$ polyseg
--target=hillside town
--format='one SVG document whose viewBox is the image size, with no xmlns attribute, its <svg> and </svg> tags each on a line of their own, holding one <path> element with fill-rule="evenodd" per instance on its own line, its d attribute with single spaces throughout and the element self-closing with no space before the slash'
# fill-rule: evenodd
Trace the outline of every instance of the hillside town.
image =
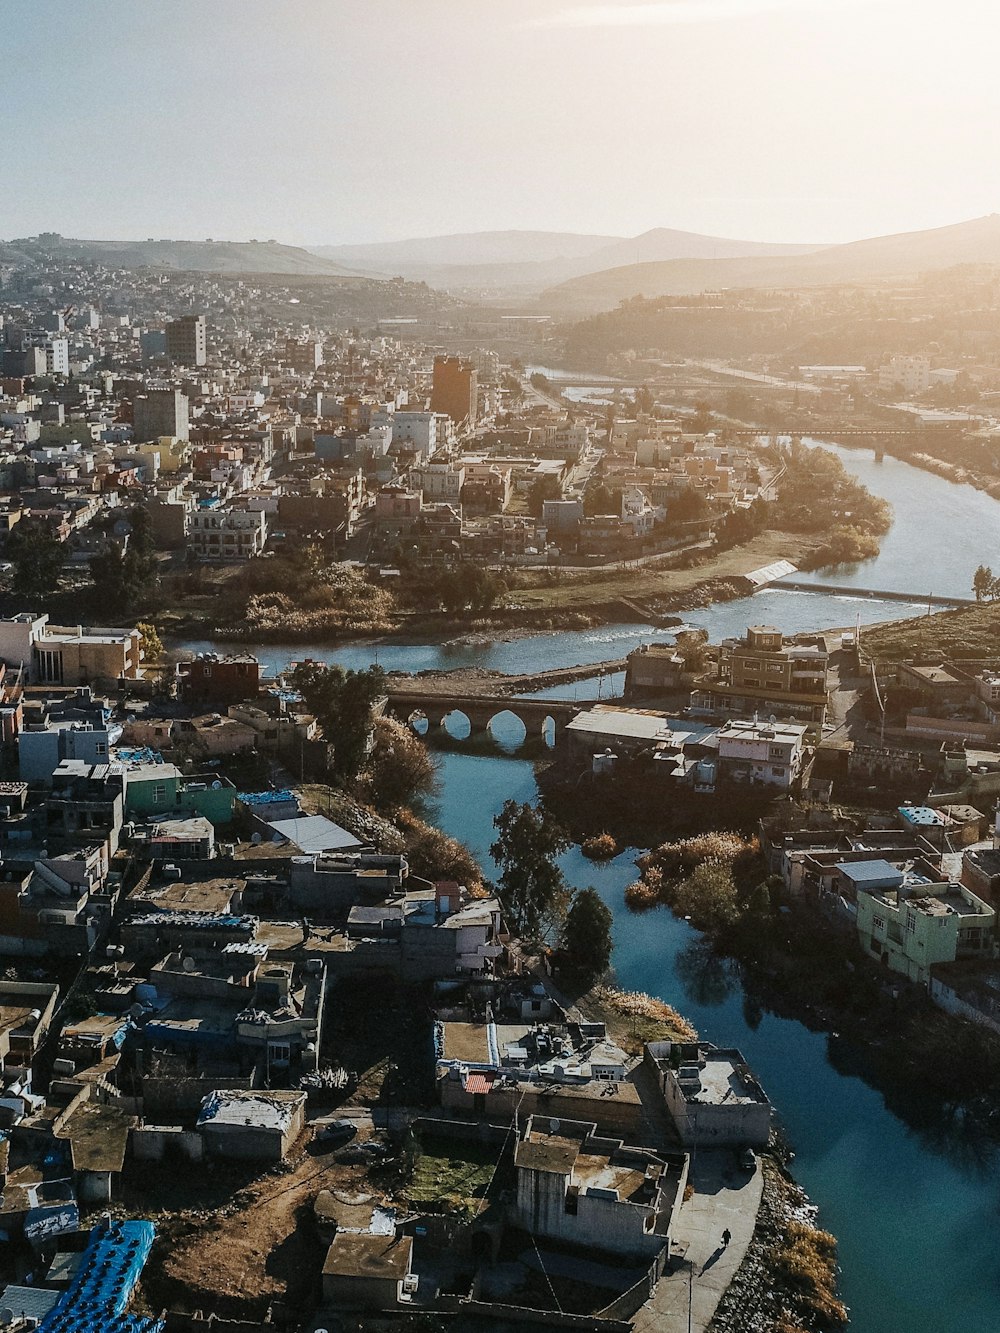
<svg viewBox="0 0 1000 1333">
<path fill-rule="evenodd" d="M 451 616 L 474 645 L 489 611 L 531 612 L 521 575 L 588 577 L 664 559 L 670 571 L 733 551 L 736 571 L 718 597 L 751 596 L 800 572 L 789 559 L 758 564 L 761 533 L 791 533 L 811 483 L 824 487 L 826 522 L 812 540 L 876 541 L 889 523 L 871 496 L 796 442 L 645 391 L 575 401 L 491 338 L 439 338 L 395 315 L 324 318 L 315 283 L 108 268 L 65 259 L 5 270 L 0 295 L 0 530 L 4 543 L 0 597 L 0 1327 L 174 1332 L 212 1317 L 222 1328 L 341 1329 L 433 1316 L 463 1330 L 531 1323 L 585 1330 L 730 1329 L 732 1293 L 765 1252 L 779 1268 L 799 1244 L 816 1256 L 817 1279 L 773 1283 L 768 1299 L 790 1328 L 842 1328 L 833 1243 L 794 1183 L 769 1097 L 739 1049 L 705 1041 L 671 1004 L 618 989 L 608 973 L 612 938 L 600 912 L 584 934 L 599 956 L 588 972 L 568 942 L 567 915 L 549 938 L 516 894 L 513 852 L 496 884 L 408 809 L 421 790 L 402 773 L 415 754 L 462 746 L 448 725 L 464 717 L 472 745 L 497 753 L 494 719 L 512 713 L 534 736 L 546 799 L 564 820 L 546 864 L 572 842 L 651 847 L 624 899 L 636 911 L 664 904 L 731 948 L 779 954 L 782 931 L 822 941 L 831 962 L 888 1007 L 925 1006 L 991 1041 L 999 1033 L 1000 659 L 871 653 L 861 625 L 796 635 L 762 622 L 717 642 L 628 589 L 615 598 L 622 618 L 650 630 L 625 656 L 535 674 L 382 670 L 349 672 L 360 692 L 341 708 L 313 647 L 274 670 L 260 643 L 347 642 L 407 597 L 416 617 Z M 245 644 L 173 640 L 189 598 Z M 897 358 L 887 368 L 886 394 L 925 391 L 928 367 Z M 574 696 L 568 681 L 600 680 L 597 698 Z M 691 912 L 682 896 L 698 881 L 706 892 Z"/>
</svg>

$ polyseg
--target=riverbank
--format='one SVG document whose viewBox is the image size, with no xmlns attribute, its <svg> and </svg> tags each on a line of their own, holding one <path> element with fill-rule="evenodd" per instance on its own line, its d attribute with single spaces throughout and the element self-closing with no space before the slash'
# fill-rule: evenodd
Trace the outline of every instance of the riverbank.
<svg viewBox="0 0 1000 1333">
<path fill-rule="evenodd" d="M 835 1238 L 816 1226 L 816 1208 L 778 1162 L 766 1155 L 760 1161 L 764 1184 L 753 1234 L 743 1259 L 724 1292 L 709 1327 L 709 1333 L 791 1333 L 795 1330 L 838 1330 L 847 1323 L 848 1311 L 836 1294 L 837 1272 Z"/>
<path fill-rule="evenodd" d="M 477 637 L 510 638 L 546 632 L 582 629 L 631 621 L 676 622 L 676 613 L 748 596 L 747 574 L 783 558 L 800 565 L 822 547 L 822 539 L 769 530 L 730 550 L 687 553 L 682 559 L 673 555 L 637 568 L 626 565 L 602 566 L 588 573 L 568 573 L 555 568 L 516 573 L 506 604 L 480 614 L 405 609 L 397 606 L 383 619 L 331 626 L 326 610 L 263 621 L 250 615 L 236 594 L 230 570 L 206 572 L 199 594 L 170 589 L 158 609 L 149 611 L 168 647 L 186 639 L 209 638 L 234 642 L 298 642 L 336 645 L 364 641 L 405 644 Z"/>
<path fill-rule="evenodd" d="M 865 654 L 877 662 L 892 662 L 915 658 L 994 659 L 1000 656 L 1000 601 L 950 610 L 866 628 L 861 640 Z"/>
</svg>

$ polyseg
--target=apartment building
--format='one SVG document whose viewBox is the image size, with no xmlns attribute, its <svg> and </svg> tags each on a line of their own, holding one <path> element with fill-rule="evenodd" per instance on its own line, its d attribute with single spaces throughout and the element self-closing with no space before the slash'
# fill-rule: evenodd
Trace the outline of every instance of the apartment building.
<svg viewBox="0 0 1000 1333">
<path fill-rule="evenodd" d="M 166 324 L 165 333 L 165 348 L 167 356 L 174 364 L 187 367 L 205 366 L 207 359 L 207 331 L 206 320 L 203 315 L 187 315 Z"/>
<path fill-rule="evenodd" d="M 432 411 L 445 414 L 459 427 L 475 428 L 478 403 L 477 386 L 477 373 L 474 363 L 458 357 L 441 355 L 434 358 L 431 400 L 430 404 Z"/>
<path fill-rule="evenodd" d="M 156 440 L 163 436 L 173 437 L 183 441 L 189 440 L 189 406 L 187 397 L 181 390 L 170 388 L 150 389 L 136 397 L 133 404 L 133 438 L 136 443 Z"/>
<path fill-rule="evenodd" d="M 695 706 L 713 711 L 749 714 L 760 712 L 791 716 L 821 725 L 825 718 L 827 705 L 827 679 L 829 654 L 820 646 L 784 643 L 781 631 L 771 625 L 750 626 L 743 638 L 726 640 L 720 645 L 716 673 L 700 681 L 693 700 Z"/>
<path fill-rule="evenodd" d="M 188 549 L 199 559 L 210 561 L 243 561 L 262 555 L 267 539 L 267 515 L 260 510 L 205 508 L 196 510 L 190 517 L 186 541 Z"/>
<path fill-rule="evenodd" d="M 918 984 L 929 985 L 931 966 L 963 960 L 982 961 L 995 956 L 995 909 L 961 883 L 932 884 L 926 877 L 890 866 L 879 887 L 857 893 L 857 929 L 862 946 L 883 965 Z"/>
<path fill-rule="evenodd" d="M 801 775 L 803 765 L 805 728 L 798 725 L 749 721 L 726 722 L 717 732 L 720 773 L 729 780 L 787 788 L 791 787 Z"/>
</svg>

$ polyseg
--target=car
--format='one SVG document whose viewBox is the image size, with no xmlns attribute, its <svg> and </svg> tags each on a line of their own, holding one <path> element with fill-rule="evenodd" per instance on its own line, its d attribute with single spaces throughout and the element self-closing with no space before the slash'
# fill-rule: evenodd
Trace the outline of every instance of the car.
<svg viewBox="0 0 1000 1333">
<path fill-rule="evenodd" d="M 314 1135 L 314 1142 L 325 1147 L 341 1147 L 349 1143 L 357 1133 L 357 1125 L 350 1120 L 342 1119 L 326 1123 L 318 1127 Z"/>
<path fill-rule="evenodd" d="M 739 1161 L 742 1169 L 752 1172 L 756 1170 L 757 1158 L 753 1149 L 748 1147 L 741 1153 Z"/>
</svg>

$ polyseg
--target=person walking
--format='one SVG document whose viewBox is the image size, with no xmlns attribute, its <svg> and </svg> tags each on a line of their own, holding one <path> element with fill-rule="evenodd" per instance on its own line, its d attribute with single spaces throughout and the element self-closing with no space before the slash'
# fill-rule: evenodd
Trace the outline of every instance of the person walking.
<svg viewBox="0 0 1000 1333">
<path fill-rule="evenodd" d="M 728 1248 L 732 1238 L 730 1230 L 727 1227 L 722 1234 L 722 1243 L 724 1248 Z"/>
</svg>

